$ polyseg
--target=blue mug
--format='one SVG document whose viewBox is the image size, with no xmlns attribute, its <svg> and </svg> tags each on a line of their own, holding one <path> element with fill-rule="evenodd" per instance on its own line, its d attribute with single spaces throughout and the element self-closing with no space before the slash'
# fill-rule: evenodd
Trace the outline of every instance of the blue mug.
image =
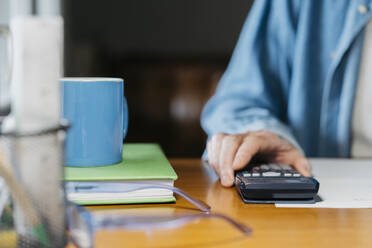
<svg viewBox="0 0 372 248">
<path fill-rule="evenodd" d="M 110 165 L 118 163 L 122 161 L 123 141 L 126 135 L 128 127 L 128 109 L 126 99 L 124 96 L 124 81 L 119 78 L 61 78 L 62 106 L 62 116 L 69 121 L 71 126 L 67 133 L 65 145 L 65 162 L 66 166 L 84 167 Z"/>
</svg>

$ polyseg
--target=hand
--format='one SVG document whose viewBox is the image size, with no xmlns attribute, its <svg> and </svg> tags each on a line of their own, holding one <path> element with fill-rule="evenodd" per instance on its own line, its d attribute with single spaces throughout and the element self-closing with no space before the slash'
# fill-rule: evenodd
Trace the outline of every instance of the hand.
<svg viewBox="0 0 372 248">
<path fill-rule="evenodd" d="M 244 168 L 251 160 L 253 156 L 257 156 L 268 162 L 292 165 L 298 172 L 307 177 L 311 176 L 311 167 L 309 161 L 291 144 L 277 135 L 269 131 L 252 131 L 246 133 L 231 135 L 219 133 L 214 135 L 207 144 L 208 158 L 209 163 L 220 177 L 222 186 L 228 187 L 232 186 L 234 182 L 234 171 Z"/>
</svg>

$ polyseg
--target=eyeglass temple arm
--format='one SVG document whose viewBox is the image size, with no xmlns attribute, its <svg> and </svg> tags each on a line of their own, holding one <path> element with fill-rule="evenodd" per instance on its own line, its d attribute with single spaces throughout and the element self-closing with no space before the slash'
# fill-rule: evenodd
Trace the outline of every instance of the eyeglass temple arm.
<svg viewBox="0 0 372 248">
<path fill-rule="evenodd" d="M 108 229 L 118 228 L 137 231 L 140 230 L 163 229 L 168 229 L 173 228 L 184 225 L 196 219 L 213 218 L 217 218 L 226 221 L 236 228 L 245 235 L 248 235 L 252 233 L 252 229 L 248 226 L 242 223 L 240 223 L 225 215 L 216 213 L 209 213 L 205 214 L 190 214 L 180 215 L 172 217 L 164 217 L 164 219 L 158 216 L 147 216 L 143 217 L 133 216 L 105 216 L 101 218 L 96 219 L 95 227 L 101 229 L 101 228 Z"/>
<path fill-rule="evenodd" d="M 181 196 L 191 203 L 192 204 L 197 207 L 202 211 L 206 213 L 210 213 L 211 208 L 209 205 L 202 201 L 194 197 L 182 190 L 176 187 L 166 185 L 156 184 L 150 184 L 144 185 L 138 184 L 138 187 L 132 188 L 133 189 L 126 191 L 122 191 L 124 192 L 128 192 L 146 189 L 156 188 L 163 189 L 167 189 L 172 191 L 176 194 Z M 132 184 L 135 185 L 135 183 Z"/>
<path fill-rule="evenodd" d="M 169 187 L 172 188 L 173 192 L 181 196 L 191 203 L 196 206 L 201 210 L 206 213 L 210 213 L 211 208 L 209 205 L 202 201 L 194 197 L 182 190 L 176 187 Z"/>
</svg>

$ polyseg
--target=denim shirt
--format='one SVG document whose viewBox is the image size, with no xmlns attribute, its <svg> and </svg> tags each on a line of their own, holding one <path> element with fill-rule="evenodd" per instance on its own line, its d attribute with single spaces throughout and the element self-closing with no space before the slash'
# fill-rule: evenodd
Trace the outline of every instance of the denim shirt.
<svg viewBox="0 0 372 248">
<path fill-rule="evenodd" d="M 284 138 L 302 150 L 308 156 L 337 157 L 349 157 L 351 144 L 351 121 L 365 27 L 372 15 L 372 0 L 256 0 L 244 25 L 238 42 L 227 69 L 220 81 L 215 94 L 206 105 L 202 114 L 202 126 L 209 136 L 219 132 L 233 134 L 253 130 L 269 130 Z"/>
</svg>

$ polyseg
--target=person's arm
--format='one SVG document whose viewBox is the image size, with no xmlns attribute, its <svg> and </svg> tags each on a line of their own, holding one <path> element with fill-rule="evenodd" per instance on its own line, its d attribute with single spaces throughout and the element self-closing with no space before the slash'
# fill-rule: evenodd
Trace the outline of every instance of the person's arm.
<svg viewBox="0 0 372 248">
<path fill-rule="evenodd" d="M 300 148 L 286 123 L 287 97 L 290 93 L 291 71 L 296 37 L 297 21 L 300 9 L 300 2 L 290 1 L 272 1 L 255 1 L 247 21 L 244 26 L 229 65 L 218 86 L 217 91 L 204 108 L 202 115 L 202 126 L 209 136 L 207 148 L 209 162 L 221 178 L 222 185 L 229 186 L 233 185 L 233 170 L 241 169 L 257 154 L 265 155 L 271 161 L 290 164 L 305 176 L 309 176 L 311 167 L 304 157 Z"/>
</svg>

